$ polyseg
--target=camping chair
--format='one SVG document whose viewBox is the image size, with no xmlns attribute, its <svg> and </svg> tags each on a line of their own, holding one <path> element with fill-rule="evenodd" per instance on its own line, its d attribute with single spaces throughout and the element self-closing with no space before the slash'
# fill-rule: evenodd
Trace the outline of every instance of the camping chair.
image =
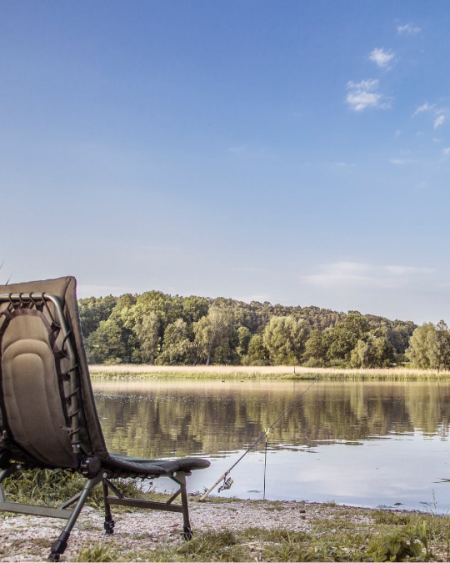
<svg viewBox="0 0 450 563">
<path fill-rule="evenodd" d="M 97 413 L 83 344 L 76 297 L 76 280 L 72 276 L 59 279 L 0 286 L 0 510 L 67 519 L 67 524 L 57 541 L 52 544 L 49 560 L 58 561 L 65 550 L 70 533 L 91 490 L 101 483 L 103 488 L 105 516 L 104 528 L 106 534 L 112 534 L 115 527 L 110 505 L 119 505 L 183 513 L 183 537 L 190 540 L 192 532 L 189 520 L 186 478 L 194 470 L 210 466 L 208 459 L 188 458 L 172 460 L 142 459 L 108 453 Z M 2 482 L 17 471 L 32 468 L 54 469 L 63 468 L 78 472 L 86 478 L 85 486 L 80 493 L 56 508 L 9 502 L 5 498 Z M 118 478 L 154 479 L 167 476 L 179 486 L 177 491 L 166 503 L 126 498 L 112 480 Z M 181 493 L 181 504 L 172 503 Z"/>
</svg>

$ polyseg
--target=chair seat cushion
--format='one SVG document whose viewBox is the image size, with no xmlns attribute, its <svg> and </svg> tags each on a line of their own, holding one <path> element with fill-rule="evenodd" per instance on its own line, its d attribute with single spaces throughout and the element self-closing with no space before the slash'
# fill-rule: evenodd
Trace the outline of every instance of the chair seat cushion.
<svg viewBox="0 0 450 563">
<path fill-rule="evenodd" d="M 109 453 L 109 459 L 107 463 L 102 463 L 106 468 L 118 471 L 121 473 L 136 473 L 142 476 L 146 475 L 159 476 L 167 475 L 177 471 L 184 471 L 189 472 L 193 470 L 208 468 L 211 464 L 208 460 L 200 458 L 184 458 L 172 460 L 144 459 L 116 454 Z"/>
</svg>

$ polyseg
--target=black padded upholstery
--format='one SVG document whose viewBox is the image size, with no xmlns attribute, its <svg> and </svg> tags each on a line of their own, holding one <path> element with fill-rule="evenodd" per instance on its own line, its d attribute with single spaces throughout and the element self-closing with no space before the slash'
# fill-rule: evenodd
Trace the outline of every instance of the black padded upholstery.
<svg viewBox="0 0 450 563">
<path fill-rule="evenodd" d="M 122 474 L 128 474 L 137 473 L 139 476 L 149 474 L 156 476 L 164 475 L 179 471 L 189 472 L 193 470 L 206 468 L 210 465 L 209 461 L 201 458 L 184 458 L 172 460 L 149 460 L 120 455 L 114 454 L 110 454 L 110 461 L 106 462 L 104 466 L 109 466 L 113 470 L 118 470 Z"/>
</svg>

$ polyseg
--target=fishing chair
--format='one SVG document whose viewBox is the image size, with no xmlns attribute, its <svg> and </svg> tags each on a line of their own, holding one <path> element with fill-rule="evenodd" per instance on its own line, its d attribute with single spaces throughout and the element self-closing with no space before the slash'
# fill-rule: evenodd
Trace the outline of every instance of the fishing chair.
<svg viewBox="0 0 450 563">
<path fill-rule="evenodd" d="M 190 540 L 192 533 L 189 518 L 186 479 L 193 470 L 207 468 L 210 464 L 208 460 L 197 458 L 166 460 L 133 458 L 108 452 L 97 413 L 82 338 L 76 296 L 76 280 L 72 276 L 59 279 L 0 286 L 0 510 L 65 519 L 69 522 L 52 546 L 49 559 L 58 562 L 66 548 L 69 536 L 90 492 L 100 483 L 103 489 L 105 517 L 104 528 L 106 535 L 115 532 L 111 506 L 118 505 L 183 513 L 183 537 Z M 7 502 L 2 485 L 3 481 L 16 472 L 27 469 L 68 469 L 81 474 L 87 479 L 82 491 L 56 508 Z M 112 481 L 117 478 L 155 479 L 161 477 L 168 477 L 180 487 L 166 503 L 126 498 Z M 181 494 L 181 504 L 172 503 Z"/>
</svg>

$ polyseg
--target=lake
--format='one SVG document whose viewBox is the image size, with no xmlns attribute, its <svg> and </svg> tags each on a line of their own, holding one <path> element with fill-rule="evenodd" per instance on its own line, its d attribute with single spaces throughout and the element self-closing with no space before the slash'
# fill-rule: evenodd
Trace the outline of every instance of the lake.
<svg viewBox="0 0 450 563">
<path fill-rule="evenodd" d="M 269 433 L 266 465 L 266 499 L 278 500 L 330 501 L 361 506 L 446 511 L 450 509 L 450 484 L 441 481 L 450 477 L 450 382 L 370 382 L 317 382 Z M 253 380 L 235 381 L 174 380 L 112 381 L 95 379 L 93 383 L 96 400 L 108 447 L 113 452 L 149 458 L 201 456 L 211 459 L 210 469 L 194 472 L 187 482 L 191 493 L 211 486 L 310 383 L 302 381 Z M 220 492 L 221 496 L 259 499 L 263 497 L 265 457 L 265 443 L 263 439 L 254 451 L 250 452 L 231 473 L 234 482 L 230 490 Z M 171 491 L 168 479 L 163 479 L 153 484 Z"/>
</svg>

